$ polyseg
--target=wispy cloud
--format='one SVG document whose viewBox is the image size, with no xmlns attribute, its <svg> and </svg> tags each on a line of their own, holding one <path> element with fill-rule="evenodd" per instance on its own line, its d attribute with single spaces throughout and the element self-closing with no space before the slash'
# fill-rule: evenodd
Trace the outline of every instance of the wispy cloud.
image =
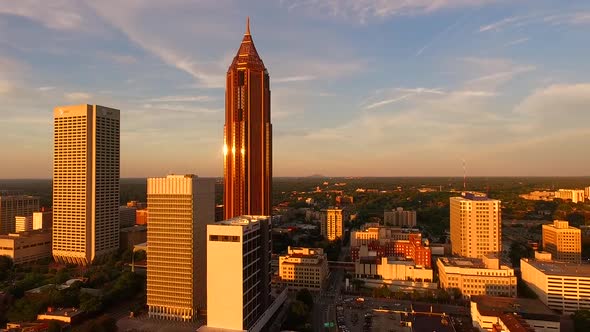
<svg viewBox="0 0 590 332">
<path fill-rule="evenodd" d="M 572 25 L 583 25 L 590 24 L 590 12 L 572 12 L 557 14 L 537 14 L 521 16 L 514 16 L 505 18 L 487 25 L 484 25 L 479 28 L 478 32 L 500 31 L 511 28 L 526 26 L 527 25 L 538 24 L 565 25 L 563 24 Z"/>
<path fill-rule="evenodd" d="M 367 110 L 373 109 L 379 107 L 390 104 L 398 102 L 408 98 L 414 95 L 413 93 L 409 93 L 411 94 L 406 94 L 398 97 L 379 101 L 368 105 L 364 108 Z"/>
<path fill-rule="evenodd" d="M 69 93 L 66 93 L 64 96 L 67 100 L 72 101 L 77 101 L 88 100 L 93 97 L 92 96 L 91 94 L 84 92 L 73 92 Z"/>
<path fill-rule="evenodd" d="M 316 76 L 308 75 L 303 75 L 301 76 L 293 76 L 278 78 L 272 79 L 273 84 L 274 83 L 283 83 L 298 82 L 315 80 L 317 78 Z"/>
<path fill-rule="evenodd" d="M 521 44 L 526 42 L 530 40 L 530 38 L 526 37 L 524 38 L 522 38 L 511 41 L 503 45 L 505 47 L 509 47 Z"/>
<path fill-rule="evenodd" d="M 78 11 L 78 1 L 60 0 L 45 1 L 33 0 L 20 0 L 18 1 L 3 1 L 0 7 L 0 14 L 24 17 L 33 21 L 38 22 L 48 28 L 59 30 L 71 30 L 80 28 L 82 26 L 83 18 Z"/>
<path fill-rule="evenodd" d="M 43 87 L 39 87 L 38 90 L 44 92 L 53 90 L 56 88 L 53 86 L 41 86 Z"/>
<path fill-rule="evenodd" d="M 175 95 L 173 96 L 165 96 L 156 98 L 152 98 L 147 101 L 157 103 L 166 102 L 202 102 L 214 100 L 214 98 L 210 96 L 187 96 Z"/>
</svg>

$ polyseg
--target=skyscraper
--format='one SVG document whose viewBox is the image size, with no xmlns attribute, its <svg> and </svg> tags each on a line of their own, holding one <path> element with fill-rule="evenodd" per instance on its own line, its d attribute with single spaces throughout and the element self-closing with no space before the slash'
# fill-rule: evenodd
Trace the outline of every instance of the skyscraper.
<svg viewBox="0 0 590 332">
<path fill-rule="evenodd" d="M 57 107 L 54 111 L 54 154 L 53 177 L 53 256 L 57 262 L 85 265 L 104 255 L 116 252 L 119 246 L 119 193 L 120 163 L 120 111 L 102 106 L 82 104 L 84 105 Z"/>
<path fill-rule="evenodd" d="M 270 116 L 270 81 L 268 72 L 257 52 L 251 35 L 248 20 L 246 31 L 239 49 L 230 66 L 227 73 L 226 90 L 226 116 L 224 130 L 224 198 L 225 220 L 242 215 L 271 215 L 272 147 L 272 128 Z"/>
<path fill-rule="evenodd" d="M 254 324 L 261 318 L 270 305 L 271 299 L 271 263 L 270 238 L 271 228 L 269 216 L 240 216 L 207 226 L 207 326 L 213 328 L 242 331 L 251 329 Z M 149 225 L 151 223 L 151 211 Z"/>
<path fill-rule="evenodd" d="M 192 321 L 200 310 L 206 306 L 206 245 L 207 224 L 215 221 L 215 179 L 205 179 L 190 175 L 170 175 L 164 178 L 149 178 L 147 184 L 147 195 L 149 211 L 148 221 L 147 280 L 147 302 L 150 317 L 173 320 Z"/>
<path fill-rule="evenodd" d="M 488 254 L 500 254 L 502 249 L 501 246 L 502 241 L 501 234 L 501 210 L 500 201 L 488 198 L 485 194 L 479 193 L 467 192 L 461 197 L 450 197 L 450 220 L 452 253 L 461 256 L 473 258 L 481 258 Z"/>
<path fill-rule="evenodd" d="M 343 238 L 343 210 L 336 208 L 330 208 L 325 210 L 322 214 L 321 227 L 321 233 L 324 237 L 330 241 L 334 241 L 339 238 Z"/>
</svg>

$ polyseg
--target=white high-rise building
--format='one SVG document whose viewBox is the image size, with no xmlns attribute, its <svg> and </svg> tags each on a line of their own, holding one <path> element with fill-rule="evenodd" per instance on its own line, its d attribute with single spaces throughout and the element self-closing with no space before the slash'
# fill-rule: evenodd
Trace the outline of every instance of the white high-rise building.
<svg viewBox="0 0 590 332">
<path fill-rule="evenodd" d="M 215 222 L 215 179 L 206 179 L 191 175 L 170 175 L 164 178 L 148 178 L 147 183 L 147 197 L 149 210 L 147 240 L 147 303 L 150 317 L 173 320 L 191 321 L 196 318 L 199 310 L 205 307 L 207 299 L 206 269 L 207 247 L 206 238 L 207 224 Z"/>
<path fill-rule="evenodd" d="M 265 313 L 270 304 L 270 285 L 272 273 L 270 268 L 271 242 L 271 228 L 269 216 L 240 216 L 207 226 L 207 328 L 242 331 L 249 330 Z"/>
<path fill-rule="evenodd" d="M 120 158 L 120 111 L 102 106 L 82 104 L 82 105 L 55 107 L 54 112 L 54 153 L 53 176 L 53 235 L 52 248 L 55 261 L 85 265 L 100 257 L 116 252 L 119 246 L 119 198 Z"/>
<path fill-rule="evenodd" d="M 472 258 L 482 258 L 488 254 L 500 254 L 502 250 L 501 209 L 501 201 L 488 198 L 486 194 L 479 193 L 467 192 L 461 197 L 450 197 L 450 220 L 452 253 L 460 256 Z"/>
</svg>

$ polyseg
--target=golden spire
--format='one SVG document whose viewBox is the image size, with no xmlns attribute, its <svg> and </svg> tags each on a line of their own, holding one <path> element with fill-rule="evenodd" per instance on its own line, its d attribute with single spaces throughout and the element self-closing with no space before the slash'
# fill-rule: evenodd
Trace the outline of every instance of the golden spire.
<svg viewBox="0 0 590 332">
<path fill-rule="evenodd" d="M 250 35 L 250 19 L 248 15 L 247 20 L 246 31 L 245 35 Z"/>
</svg>

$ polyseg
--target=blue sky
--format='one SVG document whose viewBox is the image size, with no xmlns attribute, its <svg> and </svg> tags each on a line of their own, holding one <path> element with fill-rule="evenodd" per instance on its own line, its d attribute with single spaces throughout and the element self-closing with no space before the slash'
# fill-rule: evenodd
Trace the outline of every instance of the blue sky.
<svg viewBox="0 0 590 332">
<path fill-rule="evenodd" d="M 254 42 L 271 75 L 274 169 L 276 176 L 303 176 L 317 173 L 334 176 L 449 176 L 462 174 L 463 158 L 471 175 L 588 175 L 590 120 L 590 3 L 586 1 L 434 0 L 201 0 L 129 0 L 123 1 L 23 0 L 3 2 L 0 11 L 0 178 L 42 178 L 52 176 L 52 109 L 59 105 L 94 103 L 122 110 L 121 171 L 123 177 L 160 176 L 169 172 L 190 172 L 205 176 L 221 176 L 224 110 L 224 76 L 244 34 L 246 16 L 250 16 Z"/>
</svg>

